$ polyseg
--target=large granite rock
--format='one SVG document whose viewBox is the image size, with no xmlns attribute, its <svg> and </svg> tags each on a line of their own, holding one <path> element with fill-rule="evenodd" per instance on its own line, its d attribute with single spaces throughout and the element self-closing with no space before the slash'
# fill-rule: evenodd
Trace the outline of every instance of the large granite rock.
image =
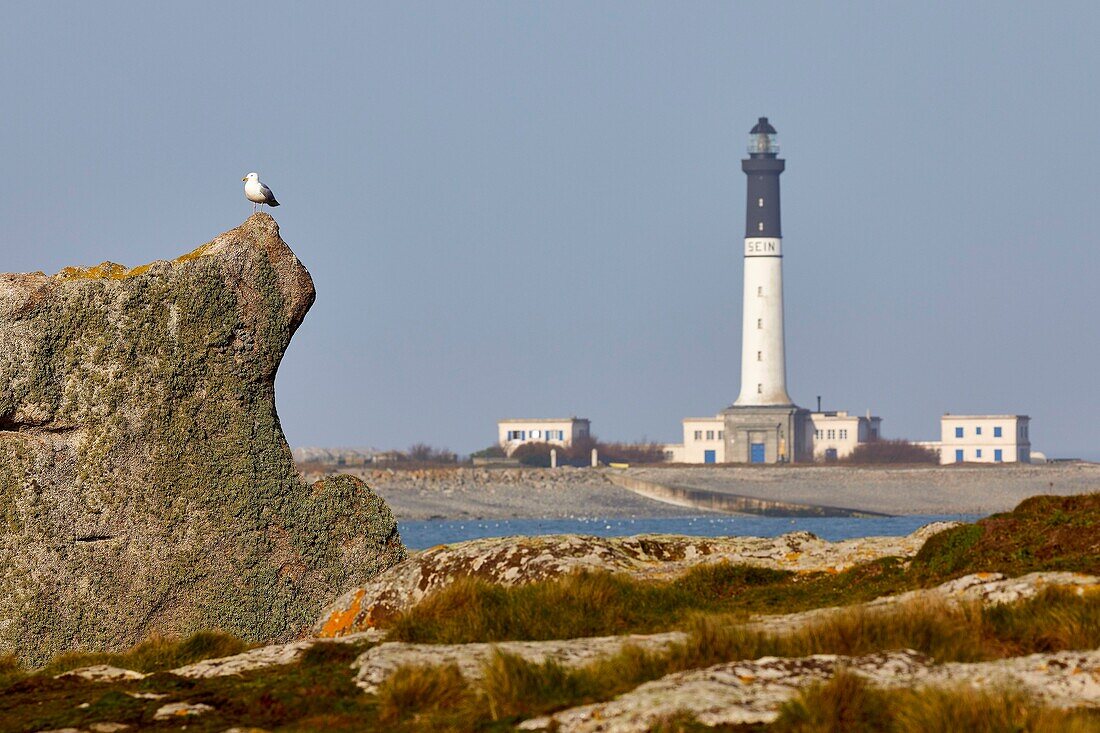
<svg viewBox="0 0 1100 733">
<path fill-rule="evenodd" d="M 256 641 L 286 640 L 306 629 L 335 590 L 365 581 L 406 556 L 392 515 L 382 499 L 358 479 L 336 476 L 309 486 L 298 477 L 274 407 L 274 380 L 282 355 L 316 296 L 310 276 L 281 238 L 275 220 L 261 213 L 179 259 L 130 269 L 109 262 L 93 268 L 67 268 L 53 277 L 39 273 L 0 275 L 0 654 L 12 651 L 31 664 L 72 648 L 118 649 L 154 634 L 180 634 L 217 627 Z"/>
</svg>

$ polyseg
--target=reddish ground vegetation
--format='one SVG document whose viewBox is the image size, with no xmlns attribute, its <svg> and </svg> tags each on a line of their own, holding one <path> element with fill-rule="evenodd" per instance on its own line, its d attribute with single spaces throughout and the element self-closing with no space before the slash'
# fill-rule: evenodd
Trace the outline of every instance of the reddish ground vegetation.
<svg viewBox="0 0 1100 733">
<path fill-rule="evenodd" d="M 1025 500 L 1011 512 L 992 515 L 973 524 L 963 525 L 932 536 L 914 559 L 913 566 L 939 581 L 975 572 L 994 571 L 1014 575 L 1040 570 L 1062 570 L 1100 574 L 1100 493 L 1061 497 L 1040 495 Z"/>
</svg>

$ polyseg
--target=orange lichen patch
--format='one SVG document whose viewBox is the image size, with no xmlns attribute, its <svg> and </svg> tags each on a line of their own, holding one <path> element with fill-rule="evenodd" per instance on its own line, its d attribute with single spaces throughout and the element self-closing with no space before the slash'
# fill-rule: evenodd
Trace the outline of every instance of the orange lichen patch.
<svg viewBox="0 0 1100 733">
<path fill-rule="evenodd" d="M 788 553 L 783 557 L 786 562 L 793 562 L 797 560 L 801 557 L 802 553 L 797 551 L 793 551 Z"/>
<path fill-rule="evenodd" d="M 92 267 L 66 267 L 57 273 L 58 277 L 69 280 L 84 279 L 100 279 L 121 280 L 141 275 L 149 271 L 154 263 L 145 264 L 132 268 L 126 268 L 125 266 L 107 261 Z M 211 247 L 212 243 L 207 243 L 190 252 L 173 260 L 174 263 L 182 263 L 197 259 L 205 255 Z"/>
<path fill-rule="evenodd" d="M 57 275 L 66 279 L 111 279 L 116 280 L 124 278 L 128 270 L 125 266 L 106 261 L 98 265 L 86 268 L 76 267 L 65 267 Z"/>
<path fill-rule="evenodd" d="M 334 638 L 348 632 L 351 628 L 361 609 L 361 603 L 365 593 L 364 589 L 359 589 L 345 610 L 333 612 L 325 622 L 319 634 L 320 638 Z"/>
<path fill-rule="evenodd" d="M 79 279 L 98 279 L 121 280 L 145 273 L 153 266 L 148 264 L 129 269 L 122 265 L 110 262 L 105 262 L 89 268 L 73 267 L 65 267 L 57 275 L 62 278 L 70 280 Z"/>
<path fill-rule="evenodd" d="M 198 258 L 204 255 L 212 246 L 213 242 L 211 242 L 206 244 L 202 245 L 191 252 L 175 258 L 174 262 L 179 263 L 190 261 Z"/>
</svg>

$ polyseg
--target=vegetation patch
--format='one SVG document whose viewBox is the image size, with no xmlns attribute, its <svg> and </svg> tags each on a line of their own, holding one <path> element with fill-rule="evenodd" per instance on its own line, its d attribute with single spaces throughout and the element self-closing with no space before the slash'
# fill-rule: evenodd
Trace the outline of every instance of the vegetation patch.
<svg viewBox="0 0 1100 733">
<path fill-rule="evenodd" d="M 1095 731 L 1100 727 L 1100 715 L 1095 711 L 1068 711 L 1046 707 L 1022 692 L 1007 688 L 985 690 L 966 685 L 951 687 L 926 687 L 915 689 L 882 689 L 873 686 L 857 674 L 841 671 L 826 682 L 813 685 L 782 707 L 778 721 L 764 729 L 781 733 L 836 733 L 860 731 L 882 731 L 886 733 L 920 733 L 955 730 L 971 733 L 1004 733 L 1016 731 L 1034 733 L 1067 733 Z"/>
<path fill-rule="evenodd" d="M 490 641 L 556 639 L 663 631 L 682 625 L 691 615 L 701 612 L 742 613 L 781 613 L 869 600 L 907 587 L 900 561 L 890 559 L 858 566 L 842 573 L 801 576 L 791 572 L 723 563 L 698 566 L 672 581 L 647 581 L 609 573 L 581 572 L 520 586 L 506 587 L 476 578 L 461 579 L 431 595 L 412 608 L 396 616 L 390 624 L 390 639 L 424 643 L 459 643 Z"/>
<path fill-rule="evenodd" d="M 129 725 L 131 730 L 152 731 L 180 730 L 180 720 L 155 720 L 155 712 L 167 703 L 182 702 L 210 705 L 214 710 L 186 720 L 187 731 L 219 732 L 233 726 L 255 727 L 275 731 L 325 731 L 345 732 L 388 729 L 377 722 L 377 698 L 362 693 L 354 683 L 351 662 L 366 648 L 366 644 L 320 643 L 306 651 L 295 663 L 270 667 L 236 675 L 193 680 L 161 672 L 134 682 L 93 683 L 71 679 L 57 679 L 43 671 L 27 674 L 12 683 L 0 684 L 0 730 L 21 733 L 68 728 L 90 729 L 91 724 L 112 722 Z"/>
<path fill-rule="evenodd" d="M 184 639 L 153 637 L 124 652 L 118 653 L 88 652 L 69 652 L 58 655 L 41 670 L 43 674 L 55 675 L 76 668 L 94 665 L 108 665 L 148 673 L 173 669 L 206 659 L 231 656 L 247 650 L 251 645 L 232 635 L 215 631 L 207 631 L 194 634 Z"/>
<path fill-rule="evenodd" d="M 939 464 L 939 455 L 935 450 L 903 440 L 889 440 L 879 439 L 859 444 L 848 456 L 843 459 L 843 463 L 850 465 L 876 465 L 889 464 L 896 465 Z"/>
<path fill-rule="evenodd" d="M 963 525 L 938 534 L 929 539 L 913 560 L 913 575 L 927 581 L 935 581 L 977 572 L 1000 572 L 1012 576 L 1043 570 L 1075 571 L 1100 575 L 1100 493 L 1071 496 L 1036 496 L 1025 500 L 1011 512 L 992 515 L 972 525 Z"/>
<path fill-rule="evenodd" d="M 499 651 L 485 666 L 483 678 L 475 684 L 461 685 L 457 667 L 407 667 L 384 682 L 379 692 L 388 723 L 421 724 L 425 729 L 478 730 L 491 725 L 510 723 L 572 707 L 607 700 L 667 674 L 728 662 L 767 656 L 803 657 L 822 653 L 858 657 L 875 651 L 912 648 L 940 661 L 972 662 L 1046 651 L 1093 648 L 1100 644 L 1100 594 L 1081 595 L 1051 588 L 1038 597 L 1020 603 L 983 609 L 977 605 L 913 602 L 887 610 L 849 609 L 785 635 L 754 631 L 710 615 L 692 618 L 687 639 L 663 652 L 647 652 L 629 645 L 617 654 L 577 668 L 567 668 L 551 660 L 538 664 Z M 799 723 L 811 726 L 789 730 L 894 730 L 865 726 L 893 718 L 884 715 L 878 691 L 867 688 L 859 677 L 841 677 L 831 695 L 860 695 L 857 708 L 825 708 L 820 717 Z M 694 720 L 676 717 L 655 730 L 697 730 Z M 840 727 L 814 728 L 824 719 Z M 925 730 L 952 730 L 932 727 Z"/>
<path fill-rule="evenodd" d="M 485 664 L 481 680 L 466 680 L 454 666 L 402 668 L 389 677 L 373 696 L 356 688 L 350 663 L 370 645 L 320 641 L 293 663 L 225 677 L 191 680 L 160 671 L 136 682 L 95 683 L 55 678 L 41 671 L 29 675 L 10 662 L 3 668 L 16 675 L 0 686 L 0 730 L 20 733 L 69 727 L 88 729 L 92 723 L 116 722 L 151 731 L 178 729 L 179 721 L 155 721 L 155 710 L 171 702 L 211 705 L 212 711 L 188 720 L 188 731 L 223 731 L 232 726 L 256 726 L 269 731 L 505 731 L 524 719 L 611 698 L 666 674 L 737 660 L 771 655 L 793 657 L 828 652 L 856 656 L 883 649 L 913 648 L 944 661 L 970 661 L 1069 648 L 1094 648 L 1100 644 L 1100 594 L 1078 594 L 1052 588 L 1030 601 L 990 608 L 915 602 L 884 610 L 848 609 L 788 635 L 749 630 L 720 615 L 696 615 L 689 618 L 687 640 L 657 653 L 632 647 L 575 669 L 550 661 L 538 664 L 499 652 Z M 887 693 L 872 689 L 850 690 L 851 679 L 828 693 L 858 700 L 858 709 L 839 715 L 834 707 L 819 706 L 822 717 L 805 720 L 786 713 L 788 730 L 918 730 L 914 728 L 834 727 L 855 721 L 886 720 L 893 727 L 915 715 Z M 188 657 L 187 649 L 215 647 L 211 640 L 199 645 L 193 638 L 172 645 L 162 641 L 155 654 L 148 642 L 108 661 L 149 670 Z M 701 729 L 689 716 L 674 716 L 653 730 L 692 731 Z M 723 730 L 770 730 L 770 727 L 730 727 Z M 875 706 L 884 694 L 887 713 Z M 67 666 L 55 659 L 50 668 Z M 161 698 L 134 697 L 152 693 Z"/>
</svg>

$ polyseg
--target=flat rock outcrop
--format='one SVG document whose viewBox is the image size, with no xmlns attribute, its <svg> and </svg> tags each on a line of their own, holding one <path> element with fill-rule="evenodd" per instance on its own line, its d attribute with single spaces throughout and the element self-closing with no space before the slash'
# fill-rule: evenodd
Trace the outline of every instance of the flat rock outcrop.
<svg viewBox="0 0 1100 733">
<path fill-rule="evenodd" d="M 687 634 L 679 631 L 663 633 L 541 641 L 518 641 L 445 645 L 386 642 L 361 653 L 352 666 L 357 670 L 356 683 L 367 692 L 374 692 L 384 680 L 401 666 L 427 666 L 454 663 L 468 680 L 478 680 L 483 676 L 485 664 L 497 650 L 517 656 L 536 664 L 550 659 L 566 667 L 577 667 L 618 652 L 628 645 L 650 652 L 660 651 L 687 640 Z M 979 573 L 952 580 L 935 587 L 882 597 L 870 602 L 846 607 L 831 607 L 790 614 L 755 617 L 743 625 L 747 630 L 775 635 L 788 634 L 828 620 L 833 615 L 850 613 L 855 610 L 871 614 L 891 611 L 905 604 L 974 603 L 985 606 L 1014 603 L 1034 597 L 1045 588 L 1060 587 L 1081 594 L 1100 591 L 1100 577 L 1064 572 L 1037 572 L 1016 578 L 1008 578 L 998 573 Z M 239 656 L 260 655 L 268 659 L 273 653 L 256 650 Z M 198 663 L 220 669 L 221 659 Z M 364 637 L 365 632 L 339 638 L 350 640 Z"/>
<path fill-rule="evenodd" d="M 308 627 L 334 590 L 361 583 L 405 557 L 394 518 L 382 500 L 357 478 L 333 476 L 310 486 L 298 477 L 274 407 L 274 380 L 282 355 L 315 298 L 311 277 L 282 239 L 272 217 L 261 213 L 181 258 L 129 269 L 108 262 L 92 268 L 68 268 L 51 277 L 41 273 L 0 275 L 0 654 L 13 652 L 32 665 L 68 648 L 110 650 L 128 647 L 152 634 L 179 635 L 216 627 L 256 641 L 288 640 Z"/>
<path fill-rule="evenodd" d="M 741 537 L 708 538 L 673 535 L 642 535 L 620 538 L 603 538 L 580 535 L 490 538 L 438 546 L 417 553 L 363 585 L 350 589 L 322 613 L 311 631 L 319 637 L 333 637 L 368 629 L 460 578 L 475 577 L 504 585 L 521 585 L 582 570 L 622 572 L 646 578 L 672 577 L 697 564 L 722 561 L 803 572 L 820 571 L 838 572 L 859 563 L 886 556 L 912 557 L 931 535 L 955 525 L 943 522 L 930 524 L 905 537 L 875 537 L 831 543 L 808 532 L 796 532 L 773 538 Z"/>
<path fill-rule="evenodd" d="M 371 648 L 359 656 L 352 666 L 357 670 L 356 684 L 366 692 L 376 692 L 379 685 L 400 667 L 455 664 L 467 680 L 477 680 L 483 677 L 485 666 L 497 651 L 519 657 L 530 663 L 539 664 L 551 660 L 566 668 L 578 667 L 618 653 L 628 646 L 648 652 L 660 652 L 685 639 L 683 632 L 668 632 L 656 634 L 592 637 L 577 639 L 541 641 L 514 641 L 445 645 L 415 644 L 399 642 L 387 642 Z"/>
<path fill-rule="evenodd" d="M 519 730 L 553 730 L 565 733 L 642 733 L 662 719 L 684 711 L 692 713 L 700 723 L 706 726 L 760 724 L 776 720 L 780 706 L 808 684 L 827 678 L 843 667 L 882 687 L 913 687 L 966 684 L 984 688 L 1019 687 L 1052 707 L 1094 707 L 1100 704 L 1100 651 L 1066 652 L 1034 655 L 990 662 L 934 664 L 930 658 L 908 649 L 856 657 L 821 655 L 799 658 L 766 657 L 753 661 L 732 662 L 702 669 L 672 674 L 639 687 L 611 701 L 592 704 L 520 723 Z"/>
</svg>

